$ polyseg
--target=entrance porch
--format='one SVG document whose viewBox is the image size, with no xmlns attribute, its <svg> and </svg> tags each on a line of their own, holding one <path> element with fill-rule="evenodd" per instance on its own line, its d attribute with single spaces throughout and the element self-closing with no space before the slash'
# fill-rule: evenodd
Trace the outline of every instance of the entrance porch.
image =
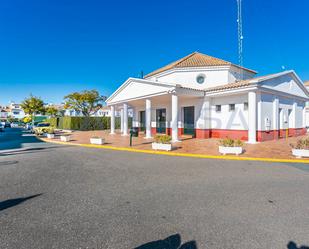
<svg viewBox="0 0 309 249">
<path fill-rule="evenodd" d="M 115 110 L 121 110 L 121 132 L 124 136 L 128 135 L 128 109 L 133 109 L 132 127 L 138 127 L 140 132 L 143 133 L 146 139 L 150 139 L 157 134 L 163 134 L 172 135 L 172 142 L 178 142 L 181 135 L 190 135 L 191 137 L 195 137 L 200 134 L 196 132 L 197 127 L 202 125 L 199 120 L 201 115 L 200 114 L 202 110 L 204 101 L 204 94 L 200 91 L 182 89 L 181 91 L 173 91 L 158 96 L 154 96 L 150 98 L 142 98 L 129 101 L 119 104 L 111 106 L 111 133 L 115 134 L 115 117 L 114 119 Z"/>
</svg>

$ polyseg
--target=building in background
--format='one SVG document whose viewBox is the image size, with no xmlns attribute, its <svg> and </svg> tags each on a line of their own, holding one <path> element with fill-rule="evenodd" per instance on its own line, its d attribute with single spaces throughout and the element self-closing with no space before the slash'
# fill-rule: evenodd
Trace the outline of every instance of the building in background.
<svg viewBox="0 0 309 249">
<path fill-rule="evenodd" d="M 96 112 L 91 116 L 104 117 L 111 117 L 111 111 L 110 107 L 106 106 L 105 106 L 101 108 Z M 115 117 L 120 117 L 121 115 L 121 110 L 116 110 L 115 113 Z M 133 111 L 132 109 L 128 109 L 128 117 L 133 117 Z"/>
<path fill-rule="evenodd" d="M 21 119 L 25 117 L 25 113 L 21 107 L 20 104 L 14 103 L 16 102 L 11 102 L 9 106 L 10 113 L 9 114 L 10 117 L 16 119 Z"/>
<path fill-rule="evenodd" d="M 0 106 L 0 119 L 7 119 L 9 116 L 9 112 L 8 107 L 4 106 Z"/>
</svg>

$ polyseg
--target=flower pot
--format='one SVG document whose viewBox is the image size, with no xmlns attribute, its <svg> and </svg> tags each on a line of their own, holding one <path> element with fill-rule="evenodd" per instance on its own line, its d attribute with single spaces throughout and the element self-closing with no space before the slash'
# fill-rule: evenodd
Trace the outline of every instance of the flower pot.
<svg viewBox="0 0 309 249">
<path fill-rule="evenodd" d="M 172 149 L 172 145 L 170 144 L 157 143 L 153 142 L 152 145 L 152 149 L 156 150 L 160 150 L 171 151 Z"/>
<path fill-rule="evenodd" d="M 103 145 L 105 141 L 104 138 L 90 138 L 90 143 L 92 144 Z"/>
<path fill-rule="evenodd" d="M 224 155 L 229 154 L 233 154 L 238 155 L 242 153 L 243 151 L 242 147 L 231 147 L 219 146 L 219 152 Z"/>
<path fill-rule="evenodd" d="M 71 136 L 67 135 L 62 135 L 61 137 L 60 135 L 60 140 L 64 142 L 67 142 L 71 140 Z"/>
<path fill-rule="evenodd" d="M 48 139 L 54 139 L 55 138 L 55 134 L 51 133 L 53 134 L 46 133 L 48 134 L 46 135 Z"/>
<path fill-rule="evenodd" d="M 307 157 L 309 157 L 309 150 L 303 149 L 292 149 L 292 154 L 298 158 Z"/>
</svg>

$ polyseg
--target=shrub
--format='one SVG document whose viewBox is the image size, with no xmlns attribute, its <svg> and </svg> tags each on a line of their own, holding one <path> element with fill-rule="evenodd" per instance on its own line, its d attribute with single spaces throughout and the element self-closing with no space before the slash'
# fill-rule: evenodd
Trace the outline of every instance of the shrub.
<svg viewBox="0 0 309 249">
<path fill-rule="evenodd" d="M 239 140 L 235 140 L 230 138 L 226 138 L 221 140 L 220 140 L 219 144 L 222 146 L 227 147 L 241 147 L 243 146 L 243 142 L 242 141 L 238 139 Z"/>
<path fill-rule="evenodd" d="M 43 133 L 54 134 L 54 128 L 52 127 L 38 127 L 34 128 L 34 130 L 35 134 L 40 135 L 45 134 Z"/>
<path fill-rule="evenodd" d="M 170 144 L 172 139 L 171 136 L 167 135 L 157 135 L 154 137 L 154 141 L 157 143 L 168 144 Z"/>
<path fill-rule="evenodd" d="M 78 130 L 84 131 L 95 130 L 103 130 L 110 129 L 110 117 L 62 117 L 58 118 L 51 118 L 46 121 L 52 124 L 50 125 L 59 129 Z M 119 117 L 118 117 L 116 118 L 115 119 L 115 128 L 118 129 L 120 128 L 121 122 Z M 131 128 L 132 120 L 132 118 L 129 118 L 129 128 Z"/>
<path fill-rule="evenodd" d="M 303 149 L 308 150 L 309 148 L 309 138 L 304 138 L 302 139 L 298 139 L 296 143 L 297 144 L 290 144 L 291 147 L 295 149 Z"/>
</svg>

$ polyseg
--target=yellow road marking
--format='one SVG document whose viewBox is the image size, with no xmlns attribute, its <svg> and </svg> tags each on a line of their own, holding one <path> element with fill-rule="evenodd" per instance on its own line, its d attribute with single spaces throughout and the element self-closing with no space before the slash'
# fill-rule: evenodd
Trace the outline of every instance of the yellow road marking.
<svg viewBox="0 0 309 249">
<path fill-rule="evenodd" d="M 148 150 L 142 149 L 138 149 L 123 147 L 117 147 L 106 145 L 83 144 L 73 143 L 68 142 L 54 141 L 37 137 L 41 140 L 45 142 L 53 143 L 58 144 L 71 145 L 83 147 L 103 149 L 107 149 L 120 151 L 124 151 L 140 153 L 154 154 L 171 156 L 186 157 L 198 158 L 211 159 L 232 160 L 245 161 L 256 161 L 269 162 L 292 163 L 309 163 L 309 160 L 299 159 L 291 159 L 269 158 L 262 158 L 231 156 L 225 155 L 227 156 L 219 155 L 206 155 L 202 154 L 184 153 L 173 152 L 157 151 Z"/>
</svg>

